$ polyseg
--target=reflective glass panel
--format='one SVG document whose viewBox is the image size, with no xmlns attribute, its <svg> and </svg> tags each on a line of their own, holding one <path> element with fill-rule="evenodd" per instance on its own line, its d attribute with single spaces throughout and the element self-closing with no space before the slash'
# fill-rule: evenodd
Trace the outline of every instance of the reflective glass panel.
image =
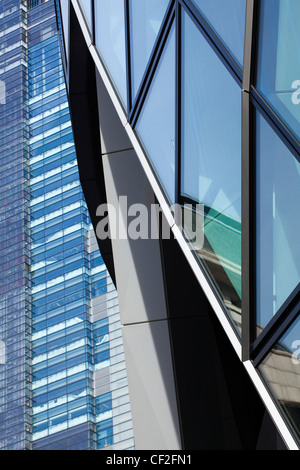
<svg viewBox="0 0 300 470">
<path fill-rule="evenodd" d="M 173 26 L 166 44 L 146 100 L 136 127 L 147 152 L 153 164 L 157 174 L 171 202 L 175 202 L 175 30 Z"/>
<path fill-rule="evenodd" d="M 181 174 L 181 191 L 183 196 L 204 205 L 204 246 L 195 247 L 219 288 L 225 301 L 233 316 L 240 322 L 241 292 L 241 89 L 187 14 L 183 14 L 182 101 L 182 151 Z"/>
<path fill-rule="evenodd" d="M 132 87 L 133 97 L 135 97 L 139 87 L 154 45 L 164 17 L 169 0 L 130 0 L 130 23 L 131 45 L 132 69 Z"/>
<path fill-rule="evenodd" d="M 70 5 L 69 1 L 60 1 L 61 9 L 61 15 L 63 26 L 64 39 L 67 58 L 68 61 L 69 59 L 69 9 Z"/>
<path fill-rule="evenodd" d="M 92 1 L 90 0 L 80 0 L 83 10 L 85 14 L 86 19 L 89 27 L 91 28 L 92 20 Z"/>
<path fill-rule="evenodd" d="M 296 433 L 299 441 L 300 437 L 300 316 L 297 319 L 276 345 L 260 366 L 260 372 L 268 385 L 272 393 L 279 403 L 283 412 L 287 417 Z"/>
<path fill-rule="evenodd" d="M 243 64 L 244 42 L 246 8 L 246 0 L 193 0 L 196 5 L 198 6 L 200 11 L 218 36 L 237 61 L 241 68 Z"/>
<path fill-rule="evenodd" d="M 299 210 L 300 202 L 300 164 L 262 116 L 257 111 L 257 197 L 257 321 L 259 330 L 265 326 L 300 282 L 300 246 L 299 242 L 300 224 Z"/>
<path fill-rule="evenodd" d="M 261 7 L 260 29 L 259 40 L 258 70 L 257 79 L 257 89 L 294 133 L 296 137 L 300 140 L 300 32 L 299 27 L 300 5 L 299 0 L 261 0 Z"/>
<path fill-rule="evenodd" d="M 124 0 L 97 0 L 95 3 L 95 28 L 96 44 L 120 95 L 124 103 L 127 103 L 126 70 L 125 34 L 125 19 Z"/>
</svg>

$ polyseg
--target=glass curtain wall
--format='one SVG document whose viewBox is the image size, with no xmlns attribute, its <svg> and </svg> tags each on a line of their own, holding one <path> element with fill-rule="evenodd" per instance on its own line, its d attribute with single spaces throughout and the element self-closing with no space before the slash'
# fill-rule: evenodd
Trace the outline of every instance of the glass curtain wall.
<svg viewBox="0 0 300 470">
<path fill-rule="evenodd" d="M 37 5 L 29 12 L 29 102 L 32 263 L 32 378 L 33 418 L 32 440 L 34 449 L 97 449 L 109 447 L 132 448 L 134 444 L 128 391 L 119 318 L 117 294 L 108 275 L 96 242 L 93 238 L 89 216 L 80 184 L 55 20 L 54 2 Z"/>
<path fill-rule="evenodd" d="M 1 0 L 0 7 L 0 223 L 0 450 L 40 449 L 67 450 L 114 448 L 130 449 L 134 447 L 133 434 L 117 294 L 104 264 L 92 231 L 88 212 L 80 184 L 61 60 L 54 5 L 53 0 Z"/>
<path fill-rule="evenodd" d="M 241 90 L 238 83 L 204 36 L 187 13 L 182 12 L 182 66 L 181 75 L 182 79 L 181 102 L 182 109 L 181 124 L 181 194 L 186 201 L 195 201 L 203 206 L 203 220 L 204 244 L 199 247 L 195 244 L 196 251 L 214 280 L 235 323 L 239 328 L 241 321 Z M 186 232 L 189 239 L 189 227 L 185 225 Z"/>
<path fill-rule="evenodd" d="M 246 1 L 231 0 L 229 8 L 219 1 L 207 2 L 195 1 L 199 22 L 206 22 L 213 37 L 209 39 L 186 8 L 180 5 L 181 19 L 180 29 L 176 28 L 176 20 L 172 18 L 171 7 L 176 4 L 165 0 L 152 0 L 145 2 L 138 0 L 129 0 L 128 4 L 121 0 L 95 2 L 95 45 L 122 100 L 154 172 L 162 187 L 169 203 L 203 204 L 204 208 L 204 225 L 199 230 L 204 231 L 204 247 L 195 246 L 191 247 L 202 261 L 239 333 L 241 322 L 241 75 L 243 59 Z M 217 47 L 230 57 L 228 64 Z M 176 80 L 176 68 L 179 63 L 181 69 Z M 186 223 L 184 230 L 189 239 L 189 228 Z M 79 2 L 86 14 L 86 2 Z M 133 109 L 127 99 L 132 95 Z M 240 78 L 235 74 L 239 69 Z"/>
<path fill-rule="evenodd" d="M 19 0 L 1 0 L 0 5 L 0 157 L 0 344 L 1 350 L 0 373 L 0 450 L 19 450 L 28 448 L 30 443 L 30 420 L 31 408 L 30 385 L 31 380 L 30 369 L 30 312 L 31 308 L 30 293 L 30 254 L 29 205 L 30 201 L 29 186 L 29 156 L 27 142 L 28 135 L 26 102 L 27 98 L 27 52 L 26 48 L 27 16 L 26 2 Z"/>
</svg>

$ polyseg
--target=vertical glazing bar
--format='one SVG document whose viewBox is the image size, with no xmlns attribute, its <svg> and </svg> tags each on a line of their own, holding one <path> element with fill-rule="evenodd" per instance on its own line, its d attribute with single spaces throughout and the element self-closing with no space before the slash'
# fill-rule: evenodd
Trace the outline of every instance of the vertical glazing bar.
<svg viewBox="0 0 300 470">
<path fill-rule="evenodd" d="M 250 237 L 251 226 L 250 219 L 250 136 L 250 100 L 249 93 L 243 90 L 242 93 L 242 360 L 245 361 L 250 358 L 251 332 L 251 303 L 250 299 L 251 283 L 250 279 L 251 273 L 250 262 L 251 264 L 251 250 L 250 246 L 251 242 Z"/>
<path fill-rule="evenodd" d="M 252 297 L 253 276 L 255 269 L 253 265 L 255 258 L 255 240 L 253 226 L 254 221 L 253 212 L 255 193 L 253 186 L 253 178 L 252 139 L 253 123 L 251 117 L 250 90 L 253 76 L 255 24 L 255 14 L 256 0 L 247 0 L 245 27 L 244 60 L 242 96 L 242 361 L 250 360 L 250 352 L 254 322 L 253 316 L 253 295 Z"/>
<path fill-rule="evenodd" d="M 132 90 L 131 67 L 131 57 L 130 34 L 130 3 L 129 5 L 130 0 L 124 0 L 125 6 L 124 4 L 125 12 L 125 26 L 126 48 L 126 55 L 127 77 L 127 98 L 128 114 L 131 110 L 132 106 Z"/>
<path fill-rule="evenodd" d="M 181 40 L 182 42 L 181 28 L 182 24 L 181 19 L 181 6 L 177 0 L 176 3 L 176 8 L 175 12 L 176 16 L 175 22 L 176 26 L 176 113 L 175 117 L 176 121 L 175 136 L 175 201 L 178 204 L 180 200 L 181 188 L 181 183 L 180 179 L 181 175 L 181 87 Z"/>
<path fill-rule="evenodd" d="M 91 2 L 91 17 L 92 15 L 91 24 L 91 36 L 92 44 L 95 45 L 95 7 L 94 0 L 90 0 Z"/>
</svg>

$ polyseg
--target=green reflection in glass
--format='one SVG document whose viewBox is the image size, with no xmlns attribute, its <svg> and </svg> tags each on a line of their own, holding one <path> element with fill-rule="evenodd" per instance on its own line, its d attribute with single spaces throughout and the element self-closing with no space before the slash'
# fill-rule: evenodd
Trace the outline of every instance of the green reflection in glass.
<svg viewBox="0 0 300 470">
<path fill-rule="evenodd" d="M 236 324 L 240 327 L 241 301 L 241 90 L 237 83 L 191 20 L 187 14 L 183 14 L 183 19 L 182 108 L 182 142 L 181 187 L 182 196 L 204 205 L 204 246 L 196 249 L 217 287 Z"/>
</svg>

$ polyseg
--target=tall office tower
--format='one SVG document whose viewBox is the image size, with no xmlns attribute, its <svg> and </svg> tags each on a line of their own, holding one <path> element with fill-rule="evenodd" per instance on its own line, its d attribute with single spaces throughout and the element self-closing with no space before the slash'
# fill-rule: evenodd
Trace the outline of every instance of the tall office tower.
<svg viewBox="0 0 300 470">
<path fill-rule="evenodd" d="M 300 316 L 300 217 L 300 59 L 299 0 L 56 0 L 61 6 L 67 82 L 79 170 L 89 176 L 94 188 L 83 185 L 87 203 L 107 203 L 122 214 L 122 234 L 111 239 L 119 299 L 134 427 L 136 450 L 144 447 L 180 449 L 222 449 L 300 448 Z M 152 232 L 152 210 L 157 204 L 171 234 Z M 109 221 L 115 229 L 115 211 L 109 209 Z M 122 202 L 125 195 L 128 201 L 128 211 Z M 140 231 L 132 231 L 140 223 Z"/>
<path fill-rule="evenodd" d="M 26 448 L 29 444 L 31 400 L 30 388 L 31 380 L 29 359 L 31 354 L 30 341 L 30 312 L 31 308 L 30 287 L 30 191 L 28 133 L 28 111 L 26 106 L 28 77 L 27 72 L 27 48 L 26 1 L 7 0 L 0 2 L 0 74 L 1 86 L 0 117 L 1 123 L 0 128 L 1 190 L 1 229 L 0 236 L 1 240 L 0 269 L 1 283 L 0 312 L 1 331 L 0 335 L 2 352 L 0 369 L 1 379 L 0 392 L 1 400 L 0 449 Z"/>
<path fill-rule="evenodd" d="M 0 4 L 0 93 L 1 217 L 1 275 L 0 384 L 1 408 L 0 449 L 131 449 L 134 445 L 130 407 L 116 290 L 99 251 L 80 184 L 59 46 L 54 2 L 50 0 L 3 0 Z"/>
</svg>

